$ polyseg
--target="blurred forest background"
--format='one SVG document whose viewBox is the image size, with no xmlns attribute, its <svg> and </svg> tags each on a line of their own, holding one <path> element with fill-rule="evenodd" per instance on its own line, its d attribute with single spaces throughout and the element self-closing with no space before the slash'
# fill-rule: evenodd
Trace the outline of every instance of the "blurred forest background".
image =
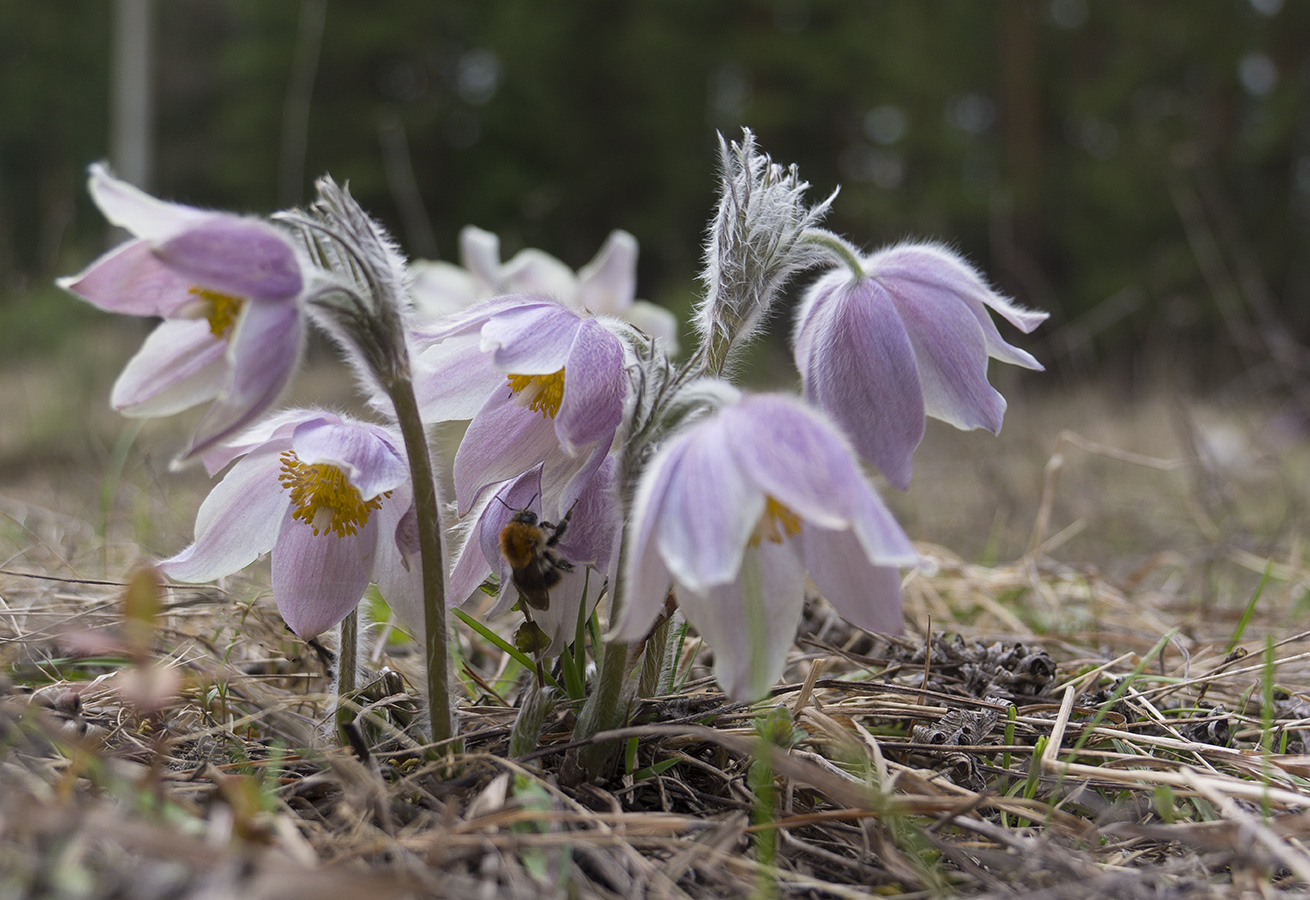
<svg viewBox="0 0 1310 900">
<path fill-rule="evenodd" d="M 957 245 L 1005 291 L 1054 315 L 1030 346 L 1063 381 L 1098 373 L 1134 382 L 1162 374 L 1210 389 L 1237 375 L 1284 384 L 1304 379 L 1310 319 L 1310 3 L 1275 0 L 1100 2 L 1093 0 L 655 0 L 620 2 L 588 0 L 396 0 L 367 4 L 306 0 L 159 0 L 150 7 L 149 151 L 135 177 L 159 195 L 193 204 L 262 212 L 305 201 L 321 172 L 343 179 L 416 257 L 454 257 L 458 230 L 468 222 L 501 233 L 506 257 L 525 245 L 542 248 L 576 267 L 587 261 L 613 227 L 629 229 L 641 241 L 640 295 L 683 309 L 694 293 L 700 241 L 714 198 L 717 130 L 732 139 L 749 125 L 777 161 L 798 164 L 816 200 L 842 186 L 828 225 L 869 248 L 912 235 Z M 9 357 L 37 351 L 98 314 L 58 295 L 50 280 L 83 267 L 105 245 L 107 229 L 85 194 L 85 166 L 114 155 L 111 94 L 115 5 L 110 0 L 0 1 L 0 351 Z"/>
</svg>

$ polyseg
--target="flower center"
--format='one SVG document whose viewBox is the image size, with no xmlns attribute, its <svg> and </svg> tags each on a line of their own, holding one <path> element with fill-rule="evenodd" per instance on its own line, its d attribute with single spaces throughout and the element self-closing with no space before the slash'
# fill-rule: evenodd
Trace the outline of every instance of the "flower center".
<svg viewBox="0 0 1310 900">
<path fill-rule="evenodd" d="M 294 451 L 287 450 L 281 454 L 282 466 L 279 481 L 290 493 L 294 510 L 293 517 L 309 524 L 316 536 L 332 530 L 339 537 L 356 534 L 359 528 L 367 523 L 372 511 L 379 509 L 384 498 L 390 496 L 390 490 L 368 501 L 363 500 L 358 489 L 348 481 L 344 472 L 336 466 L 324 463 L 306 464 L 300 461 Z"/>
<path fill-rule="evenodd" d="M 786 539 L 799 533 L 801 529 L 801 518 L 785 505 L 770 496 L 766 496 L 766 508 L 750 540 L 750 546 L 757 546 L 764 540 L 780 544 Z"/>
<path fill-rule="evenodd" d="M 207 318 L 212 336 L 221 339 L 227 339 L 246 301 L 240 298 L 196 286 L 187 291 L 204 301 L 200 309 L 201 317 Z"/>
<path fill-rule="evenodd" d="M 558 372 L 542 375 L 508 375 L 508 381 L 511 391 L 517 395 L 516 399 L 518 403 L 542 414 L 543 418 L 553 418 L 558 414 L 564 391 L 565 371 L 562 367 Z"/>
</svg>

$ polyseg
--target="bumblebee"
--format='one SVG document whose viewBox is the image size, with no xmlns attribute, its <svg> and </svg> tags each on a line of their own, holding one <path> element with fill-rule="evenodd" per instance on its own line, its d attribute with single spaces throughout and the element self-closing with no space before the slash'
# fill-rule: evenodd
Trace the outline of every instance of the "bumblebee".
<svg viewBox="0 0 1310 900">
<path fill-rule="evenodd" d="M 518 510 L 500 532 L 499 543 L 501 554 L 511 567 L 513 583 L 528 606 L 537 610 L 549 609 L 549 590 L 560 582 L 564 572 L 572 571 L 573 565 L 557 553 L 555 547 L 564 535 L 573 511 L 571 507 L 557 525 L 539 520 L 537 515 L 528 509 Z"/>
</svg>

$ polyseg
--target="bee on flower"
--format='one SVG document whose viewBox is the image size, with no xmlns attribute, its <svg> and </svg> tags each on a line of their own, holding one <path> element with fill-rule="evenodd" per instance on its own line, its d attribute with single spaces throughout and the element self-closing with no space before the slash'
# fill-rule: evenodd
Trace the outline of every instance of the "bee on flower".
<svg viewBox="0 0 1310 900">
<path fill-rule="evenodd" d="M 515 295 L 486 301 L 412 336 L 421 349 L 415 381 L 420 409 L 427 422 L 472 419 L 453 461 L 453 472 L 459 515 L 466 514 L 488 487 L 521 475 L 542 463 L 541 486 L 544 496 L 558 497 L 565 509 L 574 501 L 610 451 L 623 417 L 629 382 L 625 367 L 625 345 L 610 321 L 581 314 L 547 297 Z"/>
</svg>

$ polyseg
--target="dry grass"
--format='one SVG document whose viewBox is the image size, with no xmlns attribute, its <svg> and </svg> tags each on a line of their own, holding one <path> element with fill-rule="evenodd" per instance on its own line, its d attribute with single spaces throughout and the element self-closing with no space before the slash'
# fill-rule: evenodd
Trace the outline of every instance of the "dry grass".
<svg viewBox="0 0 1310 900">
<path fill-rule="evenodd" d="M 569 738 L 573 709 L 562 701 L 546 716 L 537 751 L 511 759 L 508 738 L 528 683 L 493 647 L 462 633 L 461 754 L 451 763 L 431 761 L 410 729 L 417 660 L 413 643 L 391 640 L 380 662 L 397 674 L 360 701 L 359 741 L 347 748 L 328 736 L 330 655 L 293 638 L 278 619 L 259 568 L 218 588 L 170 590 L 142 654 L 126 649 L 120 580 L 140 556 L 176 550 L 205 482 L 161 474 L 174 433 L 152 423 L 129 450 L 115 451 L 121 423 L 100 416 L 5 444 L 0 465 L 0 896 L 176 898 L 411 897 L 805 897 L 1038 896 L 1191 897 L 1306 893 L 1310 877 L 1310 632 L 1306 631 L 1310 570 L 1299 551 L 1310 493 L 1304 439 L 1280 435 L 1268 409 L 1240 414 L 1147 397 L 1128 403 L 1086 393 L 1013 402 L 1002 438 L 934 432 L 917 461 L 916 489 L 894 501 L 928 561 L 906 579 L 907 635 L 891 641 L 852 630 L 813 599 L 783 682 L 759 707 L 727 703 L 706 673 L 710 652 L 689 635 L 678 690 L 635 707 L 631 727 L 604 736 L 627 750 L 611 779 L 570 788 L 556 778 Z"/>
</svg>

